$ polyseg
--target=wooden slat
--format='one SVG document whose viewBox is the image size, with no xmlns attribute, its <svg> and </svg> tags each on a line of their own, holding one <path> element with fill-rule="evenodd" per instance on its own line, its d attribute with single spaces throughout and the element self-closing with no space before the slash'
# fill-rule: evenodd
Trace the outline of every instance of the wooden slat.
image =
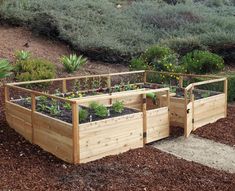
<svg viewBox="0 0 235 191">
<path fill-rule="evenodd" d="M 79 163 L 80 156 L 79 149 L 79 132 L 78 128 L 79 122 L 79 108 L 77 103 L 74 103 L 72 106 L 72 119 L 73 129 L 72 127 L 73 133 L 73 138 L 72 136 L 73 142 L 73 160 L 74 164 Z"/>
<path fill-rule="evenodd" d="M 45 150 L 66 161 L 72 163 L 73 161 L 73 155 L 72 142 L 71 133 L 68 131 L 72 132 L 72 125 L 63 122 L 46 116 L 42 114 L 35 112 L 33 118 L 34 116 L 34 143 L 38 145 Z"/>
</svg>

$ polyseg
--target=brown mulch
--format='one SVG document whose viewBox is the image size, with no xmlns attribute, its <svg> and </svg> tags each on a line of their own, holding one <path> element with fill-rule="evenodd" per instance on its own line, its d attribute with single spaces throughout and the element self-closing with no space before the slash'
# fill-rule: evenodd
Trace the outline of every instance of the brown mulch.
<svg viewBox="0 0 235 191">
<path fill-rule="evenodd" d="M 217 122 L 210 124 L 204 126 L 196 130 L 194 133 L 195 134 L 201 137 L 209 139 L 225 144 L 232 146 L 235 146 L 235 107 L 233 106 L 229 107 L 228 108 L 228 114 L 227 118 L 218 120 Z"/>
<path fill-rule="evenodd" d="M 79 55 L 79 52 L 71 50 L 70 47 L 65 44 L 64 43 L 41 36 L 36 36 L 30 31 L 22 27 L 14 27 L 5 25 L 1 26 L 0 24 L 0 58 L 5 58 L 13 62 L 16 60 L 14 55 L 16 51 L 23 50 L 30 51 L 32 57 L 36 57 L 46 59 L 54 63 L 57 67 L 57 74 L 61 77 L 65 76 L 69 76 L 69 74 L 63 71 L 63 67 L 60 61 L 60 57 L 63 55 L 68 55 L 72 53 L 75 53 Z M 73 75 L 81 75 L 98 74 L 120 72 L 128 70 L 128 67 L 120 64 L 112 64 L 101 62 L 89 60 L 89 62 L 77 72 L 73 73 Z"/>
<path fill-rule="evenodd" d="M 158 150 L 149 146 L 140 149 L 136 149 L 116 156 L 107 157 L 90 163 L 79 165 L 73 165 L 67 164 L 41 149 L 37 146 L 31 144 L 25 140 L 13 130 L 9 128 L 4 119 L 2 103 L 3 103 L 1 98 L 0 107 L 0 117 L 1 115 L 0 128 L 0 189 L 15 190 L 17 189 L 22 190 L 129 190 L 195 190 L 211 190 L 232 191 L 235 187 L 235 174 L 231 174 L 213 169 L 193 162 L 189 162 Z M 0 91 L 1 95 L 4 91 Z"/>
</svg>

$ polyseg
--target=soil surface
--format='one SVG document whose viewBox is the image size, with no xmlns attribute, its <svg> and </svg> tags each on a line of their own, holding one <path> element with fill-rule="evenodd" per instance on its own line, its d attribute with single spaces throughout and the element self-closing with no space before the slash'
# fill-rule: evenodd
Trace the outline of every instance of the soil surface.
<svg viewBox="0 0 235 191">
<path fill-rule="evenodd" d="M 54 63 L 58 68 L 57 72 L 59 77 L 70 76 L 65 72 L 63 70 L 63 66 L 60 62 L 60 57 L 63 55 L 68 55 L 72 53 L 80 54 L 71 50 L 69 46 L 60 42 L 49 39 L 45 37 L 35 35 L 27 29 L 20 27 L 4 26 L 0 26 L 0 58 L 6 58 L 12 62 L 16 60 L 14 55 L 16 51 L 23 50 L 29 51 L 32 53 L 32 57 L 37 57 L 46 59 Z M 113 65 L 108 63 L 98 62 L 89 61 L 82 69 L 76 72 L 71 75 L 101 74 L 106 73 L 128 71 L 128 67 L 122 65 L 117 64 Z"/>
<path fill-rule="evenodd" d="M 193 133 L 201 137 L 213 140 L 221 143 L 230 145 L 235 147 L 235 108 L 234 106 L 232 107 L 228 107 L 228 117 L 223 119 L 221 119 L 214 123 L 206 125 L 200 128 L 199 128 L 194 132 Z"/>
<path fill-rule="evenodd" d="M 63 162 L 52 155 L 44 151 L 38 147 L 29 143 L 6 124 L 3 112 L 3 98 L 1 97 L 0 108 L 0 117 L 1 115 L 0 125 L 0 189 L 17 190 L 91 190 L 154 190 L 190 190 L 194 191 L 198 190 L 203 191 L 211 190 L 232 191 L 235 187 L 235 174 L 230 174 L 223 171 L 216 170 L 196 163 L 187 161 L 148 146 L 144 148 L 132 150 L 121 155 L 107 157 L 90 163 L 79 165 L 71 165 Z M 0 91 L 1 96 L 3 91 Z"/>
<path fill-rule="evenodd" d="M 157 142 L 153 144 L 154 147 L 163 151 L 174 155 L 187 160 L 196 162 L 213 168 L 226 171 L 231 173 L 235 173 L 235 146 L 234 148 L 230 146 L 199 137 L 194 135 L 190 135 L 188 138 L 180 137 L 171 140 L 167 139 L 160 141 Z"/>
</svg>

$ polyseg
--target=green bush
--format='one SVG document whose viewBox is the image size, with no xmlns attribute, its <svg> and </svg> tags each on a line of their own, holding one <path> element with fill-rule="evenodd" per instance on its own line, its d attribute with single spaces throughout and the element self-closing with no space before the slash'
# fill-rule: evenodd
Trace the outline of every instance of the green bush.
<svg viewBox="0 0 235 191">
<path fill-rule="evenodd" d="M 189 53 L 182 57 L 181 62 L 185 69 L 188 73 L 193 73 L 200 74 L 213 73 L 221 71 L 224 67 L 224 63 L 223 58 L 218 55 L 212 53 L 208 51 L 202 51 L 196 50 L 194 51 Z"/>
<path fill-rule="evenodd" d="M 90 105 L 90 107 L 93 111 L 94 110 L 96 116 L 104 118 L 105 117 L 108 115 L 108 111 L 107 107 L 103 106 L 105 105 L 99 104 L 95 103 L 97 104 L 93 104 L 93 106 Z"/>
<path fill-rule="evenodd" d="M 46 60 L 40 59 L 29 59 L 25 60 L 18 60 L 16 63 L 15 72 L 16 70 L 16 79 L 20 81 L 26 81 L 39 80 L 55 78 L 56 75 L 55 70 L 55 65 L 50 62 Z"/>
<path fill-rule="evenodd" d="M 158 45 L 154 45 L 156 46 L 153 46 L 148 49 L 137 59 L 132 60 L 130 67 L 132 69 L 138 69 L 136 70 L 143 69 L 152 69 L 158 71 L 178 72 L 182 71 L 181 70 L 179 65 L 178 67 L 178 55 L 173 51 L 169 48 L 160 46 Z"/>
<path fill-rule="evenodd" d="M 86 119 L 88 118 L 88 114 L 89 115 L 87 110 L 80 108 L 79 109 L 79 122 L 83 122 L 87 120 Z"/>
<path fill-rule="evenodd" d="M 139 55 L 147 48 L 155 44 L 159 43 L 173 47 L 180 52 L 187 52 L 191 44 L 196 48 L 200 47 L 207 48 L 213 46 L 221 46 L 225 44 L 235 44 L 235 21 L 234 16 L 235 8 L 232 0 L 222 0 L 230 2 L 220 7 L 212 6 L 207 5 L 205 1 L 200 1 L 188 3 L 179 3 L 172 5 L 182 0 L 166 0 L 169 4 L 153 0 L 135 1 L 119 10 L 116 6 L 116 2 L 112 0 L 101 0 L 97 1 L 91 0 L 69 0 L 71 1 L 55 0 L 46 1 L 44 0 L 25 0 L 23 1 L 15 0 L 5 1 L 0 8 L 0 16 L 2 20 L 13 24 L 29 26 L 34 31 L 58 38 L 69 43 L 72 47 L 85 53 L 93 58 L 113 62 L 130 61 L 130 59 Z M 221 3 L 214 3 L 219 5 Z"/>
<path fill-rule="evenodd" d="M 87 63 L 87 58 L 83 58 L 83 56 L 79 56 L 79 58 L 77 55 L 73 54 L 73 55 L 68 56 L 70 57 L 64 56 L 62 56 L 61 60 L 65 69 L 68 73 L 71 73 L 78 70 L 80 67 Z"/>
<path fill-rule="evenodd" d="M 0 59 L 0 79 L 4 78 L 10 75 L 12 70 L 13 70 L 13 68 L 10 64 L 8 60 L 4 59 Z"/>
<path fill-rule="evenodd" d="M 99 105 L 98 103 L 93 101 L 93 103 L 92 101 L 89 105 L 89 107 L 91 110 L 95 110 Z"/>
<path fill-rule="evenodd" d="M 112 109 L 117 113 L 122 113 L 124 110 L 124 103 L 121 101 L 116 101 L 116 102 L 112 104 Z"/>
</svg>

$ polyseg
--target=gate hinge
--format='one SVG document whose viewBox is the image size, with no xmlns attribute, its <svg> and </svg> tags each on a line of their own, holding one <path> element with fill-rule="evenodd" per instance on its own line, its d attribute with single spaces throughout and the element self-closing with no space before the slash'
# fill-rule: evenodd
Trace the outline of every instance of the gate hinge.
<svg viewBox="0 0 235 191">
<path fill-rule="evenodd" d="M 194 123 L 194 117 L 192 120 L 192 123 Z"/>
<path fill-rule="evenodd" d="M 143 98 L 143 102 L 144 104 L 147 103 L 147 99 L 145 98 Z"/>
<path fill-rule="evenodd" d="M 147 132 L 144 132 L 143 134 L 143 138 L 146 138 L 147 136 Z"/>
<path fill-rule="evenodd" d="M 190 111 L 190 109 L 187 109 L 187 115 Z"/>
</svg>

